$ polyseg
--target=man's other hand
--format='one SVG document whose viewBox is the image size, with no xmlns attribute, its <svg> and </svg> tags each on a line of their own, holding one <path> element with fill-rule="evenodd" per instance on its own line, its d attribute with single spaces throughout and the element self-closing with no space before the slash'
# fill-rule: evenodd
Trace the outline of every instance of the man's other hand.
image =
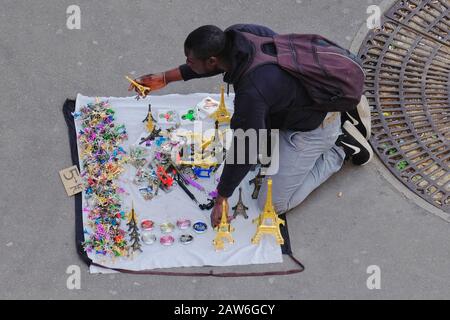
<svg viewBox="0 0 450 320">
<path fill-rule="evenodd" d="M 213 209 L 211 215 L 211 224 L 213 228 L 217 227 L 220 223 L 222 215 L 223 207 L 224 203 L 225 204 L 227 211 L 228 222 L 232 221 L 230 216 L 228 216 L 228 203 L 227 198 L 222 197 L 219 195 L 216 199 L 214 208 Z"/>
</svg>

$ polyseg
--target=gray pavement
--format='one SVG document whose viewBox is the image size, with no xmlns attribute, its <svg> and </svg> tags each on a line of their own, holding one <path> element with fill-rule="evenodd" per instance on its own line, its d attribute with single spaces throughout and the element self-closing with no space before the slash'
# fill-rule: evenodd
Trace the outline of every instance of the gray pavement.
<svg viewBox="0 0 450 320">
<path fill-rule="evenodd" d="M 128 94 L 123 75 L 161 71 L 184 62 L 182 43 L 190 31 L 203 24 L 216 24 L 223 27 L 236 23 L 256 23 L 269 26 L 279 32 L 320 33 L 349 47 L 367 16 L 366 7 L 381 1 L 352 0 L 232 1 L 216 0 L 112 1 L 2 0 L 0 14 L 0 235 L 0 298 L 39 299 L 115 299 L 119 298 L 170 299 L 394 299 L 429 298 L 448 299 L 450 295 L 450 236 L 448 223 L 419 206 L 383 177 L 387 174 L 377 161 L 361 169 L 348 165 L 310 196 L 307 201 L 288 216 L 293 252 L 307 267 L 303 273 L 291 276 L 233 279 L 141 276 L 123 275 L 91 275 L 78 257 L 74 245 L 74 200 L 67 197 L 58 175 L 59 170 L 71 165 L 67 132 L 61 109 L 65 98 L 74 96 L 79 92 L 86 95 L 123 96 Z M 174 84 L 159 93 L 217 92 L 221 81 L 220 77 Z M 81 30 L 67 30 L 66 25 L 66 7 L 75 3 L 81 7 Z M 82 271 L 81 290 L 68 290 L 66 286 L 68 265 L 79 265 Z M 381 268 L 381 290 L 368 290 L 366 268 L 375 264 Z M 263 266 L 253 266 L 245 270 L 259 271 L 267 269 Z M 283 268 L 291 266 L 287 260 Z"/>
</svg>

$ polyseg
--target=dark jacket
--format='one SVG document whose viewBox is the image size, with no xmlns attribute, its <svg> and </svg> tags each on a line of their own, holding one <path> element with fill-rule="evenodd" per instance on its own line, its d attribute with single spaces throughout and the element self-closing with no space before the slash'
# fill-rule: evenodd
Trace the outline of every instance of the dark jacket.
<svg viewBox="0 0 450 320">
<path fill-rule="evenodd" d="M 234 112 L 230 125 L 232 130 L 241 129 L 287 129 L 283 126 L 288 109 L 293 106 L 310 106 L 312 102 L 300 81 L 282 69 L 277 65 L 273 64 L 258 66 L 243 77 L 240 77 L 249 65 L 254 50 L 251 43 L 239 32 L 247 32 L 262 36 L 271 36 L 277 34 L 269 28 L 263 26 L 247 24 L 240 24 L 232 26 L 225 30 L 229 47 L 227 55 L 231 64 L 231 70 L 224 74 L 224 81 L 229 84 L 233 84 L 235 93 Z M 252 164 L 226 164 L 224 168 L 218 188 L 219 195 L 229 198 L 251 168 Z M 288 129 L 299 131 L 308 131 L 316 129 L 324 119 L 327 113 L 305 109 L 298 121 Z M 210 77 L 218 74 L 197 75 L 187 64 L 179 66 L 182 76 L 185 81 L 196 78 Z M 275 56 L 276 52 L 275 47 L 269 45 L 262 50 Z"/>
</svg>

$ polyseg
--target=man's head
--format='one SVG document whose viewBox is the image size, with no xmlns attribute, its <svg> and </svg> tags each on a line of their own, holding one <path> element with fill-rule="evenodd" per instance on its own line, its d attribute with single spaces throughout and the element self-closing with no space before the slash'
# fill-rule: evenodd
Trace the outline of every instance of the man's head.
<svg viewBox="0 0 450 320">
<path fill-rule="evenodd" d="M 199 74 L 205 74 L 214 72 L 219 70 L 224 71 L 219 68 L 219 63 L 222 62 L 224 52 L 226 45 L 226 34 L 219 28 L 212 25 L 205 25 L 191 32 L 186 39 L 184 45 L 185 54 L 187 58 L 186 62 L 193 71 Z"/>
</svg>

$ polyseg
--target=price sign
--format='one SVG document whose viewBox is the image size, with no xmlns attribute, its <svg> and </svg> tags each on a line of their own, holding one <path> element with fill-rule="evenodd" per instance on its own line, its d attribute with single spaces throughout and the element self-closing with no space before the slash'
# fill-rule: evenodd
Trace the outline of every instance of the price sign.
<svg viewBox="0 0 450 320">
<path fill-rule="evenodd" d="M 83 191 L 83 183 L 78 169 L 77 166 L 73 166 L 59 171 L 60 176 L 65 188 L 68 195 L 68 196 L 72 196 L 79 193 Z"/>
</svg>

